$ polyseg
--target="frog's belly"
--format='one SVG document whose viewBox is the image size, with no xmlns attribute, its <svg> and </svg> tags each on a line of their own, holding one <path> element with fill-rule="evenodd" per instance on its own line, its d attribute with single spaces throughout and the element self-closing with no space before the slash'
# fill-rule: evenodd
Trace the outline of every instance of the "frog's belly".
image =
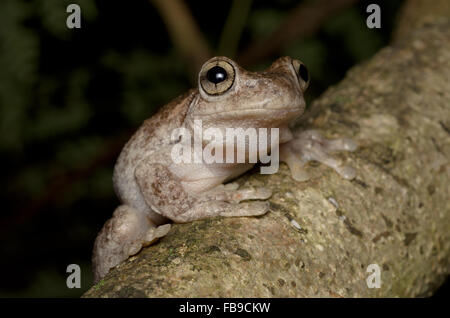
<svg viewBox="0 0 450 318">
<path fill-rule="evenodd" d="M 175 164 L 170 166 L 169 170 L 180 179 L 184 189 L 190 193 L 194 194 L 198 194 L 211 189 L 232 179 L 244 173 L 253 167 L 255 165 L 250 163 L 244 164 L 215 164 Z"/>
</svg>

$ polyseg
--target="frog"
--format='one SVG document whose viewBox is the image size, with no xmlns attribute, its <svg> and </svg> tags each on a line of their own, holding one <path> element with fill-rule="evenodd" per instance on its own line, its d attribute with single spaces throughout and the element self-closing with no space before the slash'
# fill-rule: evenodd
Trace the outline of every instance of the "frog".
<svg viewBox="0 0 450 318">
<path fill-rule="evenodd" d="M 276 148 L 267 142 L 265 151 L 279 151 L 279 161 L 286 163 L 294 180 L 301 182 L 310 179 L 305 166 L 310 161 L 316 161 L 331 167 L 343 178 L 350 180 L 355 177 L 355 170 L 332 156 L 334 151 L 354 151 L 357 147 L 356 142 L 348 138 L 326 139 L 317 130 L 311 129 L 296 131 L 291 127 L 304 112 L 306 105 L 304 95 L 310 83 L 310 75 L 304 63 L 288 56 L 276 59 L 265 71 L 255 72 L 246 70 L 231 59 L 223 56 L 216 56 L 205 62 L 198 73 L 198 85 L 167 104 L 142 124 L 123 148 L 114 166 L 113 179 L 114 190 L 121 203 L 97 235 L 94 245 L 92 262 L 95 282 L 100 280 L 112 269 L 140 251 L 144 247 L 154 243 L 168 234 L 173 223 L 185 223 L 213 217 L 248 217 L 261 216 L 269 212 L 269 200 L 273 192 L 268 187 L 242 187 L 234 180 L 254 167 L 255 162 L 206 162 L 202 160 L 195 162 L 175 162 L 173 155 L 173 146 L 193 138 L 196 122 L 201 121 L 204 128 L 215 128 L 223 131 L 228 128 L 278 129 Z M 173 131 L 181 128 L 191 133 L 190 137 L 180 136 L 173 138 Z M 245 147 L 246 158 L 253 155 L 251 147 Z M 205 146 L 202 140 L 201 147 Z"/>
</svg>

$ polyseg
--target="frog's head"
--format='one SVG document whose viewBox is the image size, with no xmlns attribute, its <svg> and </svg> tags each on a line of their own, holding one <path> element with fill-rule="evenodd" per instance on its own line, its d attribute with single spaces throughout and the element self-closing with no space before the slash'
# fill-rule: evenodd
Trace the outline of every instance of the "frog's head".
<svg viewBox="0 0 450 318">
<path fill-rule="evenodd" d="M 307 69 L 301 61 L 287 57 L 279 58 L 265 72 L 251 72 L 244 69 L 231 59 L 224 57 L 213 57 L 202 66 L 198 76 L 198 94 L 191 104 L 188 114 L 190 120 L 201 119 L 204 126 L 223 128 L 228 127 L 252 127 L 256 128 L 263 127 L 283 127 L 302 114 L 305 108 L 305 103 L 303 95 L 309 84 L 309 75 Z"/>
</svg>

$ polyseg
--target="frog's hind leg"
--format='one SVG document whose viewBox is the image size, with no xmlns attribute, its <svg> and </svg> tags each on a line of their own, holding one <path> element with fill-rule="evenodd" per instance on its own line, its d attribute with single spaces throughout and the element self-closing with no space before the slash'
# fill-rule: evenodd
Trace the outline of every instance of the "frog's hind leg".
<svg viewBox="0 0 450 318">
<path fill-rule="evenodd" d="M 345 138 L 329 140 L 324 138 L 316 130 L 307 130 L 295 135 L 297 137 L 283 145 L 280 151 L 280 159 L 288 164 L 294 179 L 298 181 L 303 181 L 308 179 L 307 174 L 303 169 L 304 165 L 308 162 L 314 160 L 324 164 L 332 168 L 345 179 L 353 179 L 356 175 L 355 170 L 349 166 L 343 165 L 342 161 L 331 156 L 330 153 L 343 150 L 346 151 L 352 151 L 356 150 L 357 146 L 356 142 L 350 139 Z"/>
<path fill-rule="evenodd" d="M 114 212 L 112 218 L 107 221 L 98 235 L 94 243 L 93 258 L 94 282 L 96 283 L 108 273 L 110 269 L 121 263 L 130 256 L 139 252 L 143 246 L 149 245 L 156 241 L 157 239 L 166 235 L 170 229 L 170 223 L 157 227 L 153 224 L 149 218 L 135 209 L 127 205 L 120 205 Z"/>
</svg>

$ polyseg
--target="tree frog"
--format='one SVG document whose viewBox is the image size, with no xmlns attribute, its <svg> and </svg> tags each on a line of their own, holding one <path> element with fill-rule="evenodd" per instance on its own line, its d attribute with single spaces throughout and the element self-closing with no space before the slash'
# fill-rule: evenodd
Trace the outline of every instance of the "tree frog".
<svg viewBox="0 0 450 318">
<path fill-rule="evenodd" d="M 95 240 L 93 255 L 94 278 L 97 283 L 109 270 L 140 251 L 145 246 L 166 235 L 170 229 L 170 221 L 180 223 L 218 216 L 229 217 L 257 216 L 265 214 L 269 207 L 267 199 L 271 196 L 271 191 L 265 187 L 240 189 L 233 179 L 251 169 L 255 163 L 249 162 L 173 162 L 173 147 L 179 143 L 185 143 L 193 138 L 196 123 L 201 121 L 203 129 L 214 128 L 224 132 L 228 128 L 267 128 L 256 133 L 278 128 L 277 147 L 279 159 L 288 165 L 293 178 L 298 181 L 304 181 L 309 178 L 304 166 L 309 161 L 314 160 L 331 167 L 345 179 L 355 178 L 354 170 L 331 156 L 330 152 L 342 150 L 353 151 L 358 146 L 350 139 L 326 140 L 315 130 L 308 130 L 292 133 L 289 125 L 305 111 L 304 93 L 310 83 L 310 76 L 305 65 L 301 61 L 287 57 L 278 58 L 265 72 L 249 72 L 227 57 L 213 57 L 203 65 L 198 75 L 198 87 L 171 101 L 153 116 L 145 121 L 124 147 L 115 165 L 113 177 L 114 189 L 122 204 L 114 212 L 112 218 L 107 221 Z M 246 144 L 244 151 L 246 158 L 259 158 L 259 150 Z M 191 133 L 190 137 L 171 138 L 173 130 L 181 128 Z M 273 145 L 267 142 L 264 150 L 268 152 L 272 151 Z M 226 147 L 228 141 L 220 140 Z M 202 139 L 201 148 L 206 147 Z"/>
</svg>

